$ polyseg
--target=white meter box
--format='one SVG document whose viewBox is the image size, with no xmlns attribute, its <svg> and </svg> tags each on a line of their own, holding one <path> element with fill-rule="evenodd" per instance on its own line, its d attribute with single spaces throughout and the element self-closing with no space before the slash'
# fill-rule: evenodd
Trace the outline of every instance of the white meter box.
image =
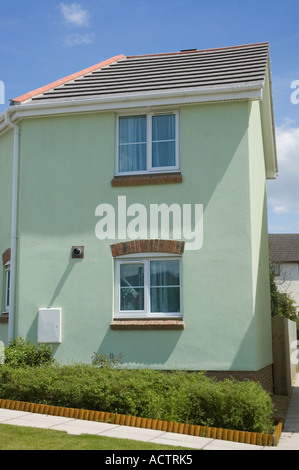
<svg viewBox="0 0 299 470">
<path fill-rule="evenodd" d="M 61 308 L 40 308 L 38 314 L 38 337 L 37 341 L 40 343 L 61 343 L 61 319 L 62 315 Z"/>
</svg>

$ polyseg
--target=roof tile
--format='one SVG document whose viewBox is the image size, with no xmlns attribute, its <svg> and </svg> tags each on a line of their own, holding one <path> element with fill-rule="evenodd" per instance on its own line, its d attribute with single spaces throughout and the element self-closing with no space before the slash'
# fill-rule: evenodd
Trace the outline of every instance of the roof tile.
<svg viewBox="0 0 299 470">
<path fill-rule="evenodd" d="M 288 262 L 299 262 L 299 234 L 269 234 L 269 245 L 270 261 L 275 263 Z"/>
<path fill-rule="evenodd" d="M 183 89 L 191 89 L 198 90 L 204 87 L 213 89 L 226 86 L 239 86 L 250 84 L 260 84 L 264 83 L 268 60 L 268 42 L 250 45 L 201 50 L 193 50 L 169 53 L 134 56 L 117 56 L 70 76 L 12 100 L 12 104 L 19 104 L 25 101 L 62 101 L 110 96 L 121 96 L 128 94 L 150 93 L 159 91 L 168 92 Z"/>
</svg>

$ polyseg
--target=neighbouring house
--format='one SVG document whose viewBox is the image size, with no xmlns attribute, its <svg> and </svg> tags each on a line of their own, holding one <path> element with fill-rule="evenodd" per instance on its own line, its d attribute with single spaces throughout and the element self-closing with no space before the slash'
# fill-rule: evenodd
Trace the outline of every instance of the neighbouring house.
<svg viewBox="0 0 299 470">
<path fill-rule="evenodd" d="M 294 300 L 298 313 L 299 311 L 299 234 L 269 234 L 269 250 L 270 262 L 274 271 L 276 284 L 280 292 L 288 294 Z"/>
<path fill-rule="evenodd" d="M 0 250 L 2 254 L 0 338 L 5 344 L 16 337 L 53 344 L 56 359 L 65 363 L 74 361 L 89 362 L 94 354 L 122 356 L 123 365 L 133 368 L 204 370 L 213 375 L 224 376 L 249 377 L 268 385 L 272 383 L 272 348 L 267 221 L 266 180 L 277 175 L 269 50 L 268 43 L 256 44 L 207 50 L 185 50 L 180 52 L 139 56 L 117 56 L 12 100 L 10 106 L 0 117 Z"/>
</svg>

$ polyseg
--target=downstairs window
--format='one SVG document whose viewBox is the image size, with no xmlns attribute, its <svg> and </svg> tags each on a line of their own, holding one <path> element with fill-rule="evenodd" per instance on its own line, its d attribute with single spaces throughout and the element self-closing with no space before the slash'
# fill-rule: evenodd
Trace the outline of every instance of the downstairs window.
<svg viewBox="0 0 299 470">
<path fill-rule="evenodd" d="M 169 256 L 170 257 L 128 258 L 115 260 L 115 318 L 149 318 L 182 317 L 182 310 L 181 305 L 182 301 L 181 288 L 181 258 Z"/>
</svg>

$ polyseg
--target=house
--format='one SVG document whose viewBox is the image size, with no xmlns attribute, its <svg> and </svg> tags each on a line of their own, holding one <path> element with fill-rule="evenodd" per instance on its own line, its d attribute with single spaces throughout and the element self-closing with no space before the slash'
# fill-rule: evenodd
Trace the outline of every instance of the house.
<svg viewBox="0 0 299 470">
<path fill-rule="evenodd" d="M 288 294 L 294 300 L 298 313 L 299 309 L 299 234 L 269 234 L 269 250 L 270 262 L 274 270 L 276 283 L 280 292 Z"/>
<path fill-rule="evenodd" d="M 252 45 L 139 56 L 117 56 L 12 100 L 10 106 L 0 117 L 0 216 L 0 251 L 3 265 L 0 279 L 2 308 L 0 339 L 6 343 L 16 336 L 53 344 L 56 359 L 62 362 L 90 362 L 94 353 L 122 357 L 123 365 L 133 368 L 204 370 L 213 375 L 247 377 L 272 383 L 272 351 L 268 260 L 266 180 L 276 177 L 277 169 L 273 117 L 269 47 L 268 42 Z"/>
</svg>

